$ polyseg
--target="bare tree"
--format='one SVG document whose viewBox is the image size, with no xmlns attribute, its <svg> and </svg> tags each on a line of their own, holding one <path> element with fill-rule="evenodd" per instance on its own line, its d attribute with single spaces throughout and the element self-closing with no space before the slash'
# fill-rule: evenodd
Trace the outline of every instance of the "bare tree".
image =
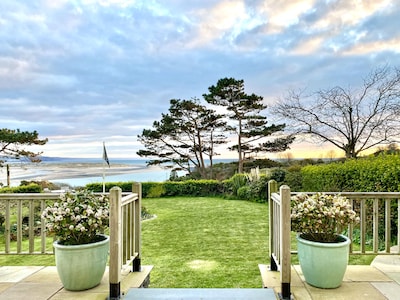
<svg viewBox="0 0 400 300">
<path fill-rule="evenodd" d="M 290 164 L 290 162 L 294 160 L 294 157 L 292 153 L 290 152 L 284 151 L 286 152 L 281 153 L 278 155 L 279 159 L 284 160 L 289 164 Z"/>
<path fill-rule="evenodd" d="M 326 155 L 326 156 L 331 162 L 335 159 L 336 155 L 335 151 L 333 150 L 329 150 Z"/>
<path fill-rule="evenodd" d="M 303 96 L 303 92 L 290 91 L 284 98 L 279 100 L 272 110 L 289 122 L 287 129 L 292 131 L 298 135 L 314 138 L 319 142 L 327 142 L 344 151 L 347 158 L 355 158 L 363 151 L 379 145 L 396 142 L 400 132 L 400 98 L 400 69 L 386 66 L 374 69 L 363 81 L 362 86 L 358 89 L 344 88 L 337 86 L 327 90 L 320 90 L 308 96 Z"/>
</svg>

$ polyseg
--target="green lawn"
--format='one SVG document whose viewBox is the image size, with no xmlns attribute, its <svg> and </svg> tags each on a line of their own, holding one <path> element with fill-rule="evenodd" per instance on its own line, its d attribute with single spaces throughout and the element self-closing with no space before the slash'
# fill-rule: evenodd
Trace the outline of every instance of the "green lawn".
<svg viewBox="0 0 400 300">
<path fill-rule="evenodd" d="M 267 205 L 243 201 L 227 200 L 216 198 L 186 198 L 145 199 L 142 204 L 152 213 L 157 215 L 156 219 L 143 222 L 142 254 L 143 264 L 154 265 L 151 277 L 151 287 L 187 287 L 200 288 L 213 287 L 217 288 L 238 287 L 261 287 L 261 279 L 258 267 L 258 263 L 267 263 L 268 257 L 268 245 L 267 234 L 268 226 Z"/>
</svg>

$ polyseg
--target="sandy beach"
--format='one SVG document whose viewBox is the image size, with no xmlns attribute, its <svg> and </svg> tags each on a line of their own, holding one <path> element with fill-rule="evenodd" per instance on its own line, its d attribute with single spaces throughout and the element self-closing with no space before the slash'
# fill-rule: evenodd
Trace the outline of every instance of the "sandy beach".
<svg viewBox="0 0 400 300">
<path fill-rule="evenodd" d="M 109 168 L 108 166 L 101 163 L 41 163 L 37 164 L 27 163 L 18 163 L 10 165 L 10 172 L 11 186 L 19 185 L 19 182 L 23 180 L 54 181 L 65 179 L 95 177 L 102 177 L 104 172 L 107 177 L 110 176 L 152 171 L 160 169 L 158 168 L 149 168 L 144 165 L 114 164 Z M 3 167 L 0 172 L 0 182 L 6 185 L 7 176 L 5 167 Z"/>
</svg>

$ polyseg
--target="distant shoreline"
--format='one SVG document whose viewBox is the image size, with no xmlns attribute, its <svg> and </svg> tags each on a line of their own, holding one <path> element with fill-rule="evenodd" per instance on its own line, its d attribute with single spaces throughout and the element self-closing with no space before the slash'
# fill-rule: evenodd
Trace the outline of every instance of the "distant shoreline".
<svg viewBox="0 0 400 300">
<path fill-rule="evenodd" d="M 99 163 L 83 163 L 79 162 L 75 163 L 67 162 L 53 162 L 55 163 L 23 164 L 10 164 L 10 176 L 11 186 L 19 185 L 22 180 L 47 181 L 54 181 L 66 179 L 90 178 L 95 177 L 102 177 L 104 173 L 107 177 L 111 176 L 128 174 L 161 170 L 159 167 L 147 167 L 144 163 L 143 165 L 125 164 L 112 164 L 109 168 L 107 164 Z M 0 181 L 5 187 L 7 179 L 6 169 L 2 167 L 0 175 L 1 179 Z"/>
<path fill-rule="evenodd" d="M 23 162 L 17 161 L 9 162 L 10 168 L 10 182 L 11 186 L 19 186 L 22 180 L 31 181 L 47 181 L 75 186 L 82 186 L 92 182 L 102 182 L 104 173 L 106 182 L 117 181 L 163 181 L 169 179 L 170 169 L 166 169 L 159 166 L 147 166 L 146 160 L 140 159 L 110 159 L 110 168 L 103 159 L 69 158 L 55 158 L 45 157 L 42 162 L 38 163 Z M 0 182 L 6 187 L 7 181 L 6 167 L 0 168 Z M 214 163 L 235 161 L 232 159 L 216 159 Z"/>
</svg>

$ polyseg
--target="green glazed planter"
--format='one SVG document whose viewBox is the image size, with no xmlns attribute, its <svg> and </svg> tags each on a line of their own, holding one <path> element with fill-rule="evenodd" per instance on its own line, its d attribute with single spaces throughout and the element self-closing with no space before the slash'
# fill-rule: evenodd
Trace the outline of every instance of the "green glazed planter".
<svg viewBox="0 0 400 300">
<path fill-rule="evenodd" d="M 323 243 L 310 241 L 302 238 L 301 234 L 297 236 L 298 254 L 301 269 L 307 283 L 315 287 L 328 289 L 332 288 L 336 288 L 340 286 L 342 282 L 348 264 L 350 239 L 344 235 L 340 235 L 342 241 L 337 243 Z"/>
<path fill-rule="evenodd" d="M 96 286 L 100 283 L 105 271 L 109 250 L 109 237 L 104 234 L 104 240 L 95 243 L 79 245 L 60 245 L 57 240 L 53 244 L 55 251 L 55 256 L 57 271 L 63 285 L 65 289 L 73 291 L 84 290 L 92 288 Z"/>
</svg>

